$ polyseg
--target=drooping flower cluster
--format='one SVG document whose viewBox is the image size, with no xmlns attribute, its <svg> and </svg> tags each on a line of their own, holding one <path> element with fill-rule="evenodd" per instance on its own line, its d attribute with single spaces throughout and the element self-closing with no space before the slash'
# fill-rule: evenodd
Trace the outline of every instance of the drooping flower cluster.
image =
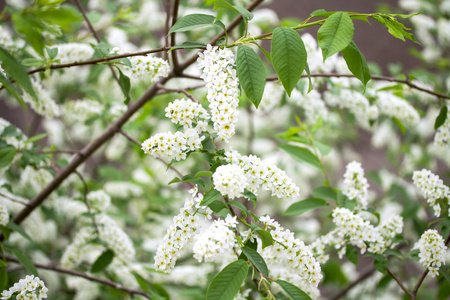
<svg viewBox="0 0 450 300">
<path fill-rule="evenodd" d="M 53 177 L 51 173 L 47 170 L 42 168 L 38 169 L 36 169 L 31 166 L 27 166 L 24 170 L 21 175 L 21 181 L 22 185 L 26 185 L 28 184 L 37 192 L 44 188 L 48 184 L 53 180 Z"/>
<path fill-rule="evenodd" d="M 94 53 L 94 49 L 90 45 L 78 43 L 68 43 L 64 44 L 56 45 L 58 52 L 54 59 L 59 59 L 61 64 L 63 64 L 82 61 L 90 59 Z"/>
<path fill-rule="evenodd" d="M 32 84 L 37 96 L 37 100 L 27 93 L 23 94 L 23 99 L 26 103 L 30 104 L 31 108 L 37 113 L 43 116 L 50 118 L 56 117 L 60 115 L 60 111 L 59 107 L 56 103 L 52 98 L 49 91 L 44 88 L 41 83 L 34 79 L 32 79 Z"/>
<path fill-rule="evenodd" d="M 280 198 L 291 198 L 299 195 L 299 188 L 290 177 L 288 177 L 284 171 L 273 165 L 266 163 L 256 156 L 252 155 L 248 156 L 243 156 L 233 149 L 225 153 L 227 162 L 242 168 L 247 178 L 247 184 L 246 188 L 256 195 L 257 194 L 257 190 L 261 185 L 264 190 L 271 191 L 273 196 Z"/>
<path fill-rule="evenodd" d="M 110 205 L 111 203 L 111 197 L 106 193 L 102 190 L 97 190 L 99 191 L 93 191 L 88 193 L 87 198 L 87 200 L 90 206 L 90 208 L 96 211 L 101 212 L 105 211 Z"/>
<path fill-rule="evenodd" d="M 180 161 L 186 158 L 186 153 L 190 151 L 194 151 L 201 148 L 201 141 L 205 138 L 204 136 L 200 137 L 198 131 L 194 128 L 189 128 L 183 131 L 159 133 L 142 142 L 141 148 L 145 153 L 163 159 Z"/>
<path fill-rule="evenodd" d="M 305 245 L 304 242 L 294 236 L 293 232 L 284 228 L 277 222 L 269 216 L 264 216 L 259 219 L 263 223 L 264 229 L 269 230 L 274 241 L 274 245 L 261 249 L 261 254 L 268 266 L 271 272 L 270 276 L 275 279 L 283 279 L 299 287 L 306 292 L 314 296 L 318 295 L 317 287 L 322 277 L 320 264 L 317 262 L 308 246 Z"/>
<path fill-rule="evenodd" d="M 375 227 L 379 234 L 381 238 L 373 242 L 369 243 L 369 247 L 368 251 L 374 253 L 381 254 L 390 247 L 395 246 L 392 240 L 396 234 L 400 234 L 403 229 L 403 219 L 401 216 L 393 214 L 389 219 L 382 222 L 379 226 Z"/>
<path fill-rule="evenodd" d="M 448 110 L 445 122 L 438 128 L 434 138 L 434 143 L 441 148 L 449 148 L 450 146 L 450 110 Z M 450 103 L 448 103 L 447 108 L 450 104 Z"/>
<path fill-rule="evenodd" d="M 9 50 L 15 47 L 14 46 L 13 40 L 10 34 L 7 30 L 8 29 L 3 28 L 3 26 L 0 26 L 0 45 L 2 45 L 4 47 Z"/>
<path fill-rule="evenodd" d="M 232 217 L 228 214 L 225 220 L 222 219 L 216 220 L 213 223 L 208 229 L 205 234 L 201 235 L 196 241 L 193 248 L 194 256 L 201 263 L 203 259 L 206 262 L 213 261 L 218 258 L 223 262 L 223 256 L 234 254 L 233 249 L 236 243 L 235 235 L 233 229 L 237 227 L 238 222 L 235 217 Z"/>
<path fill-rule="evenodd" d="M 417 125 L 420 121 L 420 117 L 417 111 L 405 100 L 390 93 L 384 92 L 378 92 L 377 95 L 376 105 L 378 106 L 380 113 L 388 116 L 397 118 L 401 123 L 408 127 L 412 127 Z"/>
<path fill-rule="evenodd" d="M 434 211 L 436 217 L 439 217 L 441 213 L 441 206 L 438 200 L 441 199 L 446 199 L 450 205 L 450 191 L 449 187 L 445 185 L 438 175 L 433 174 L 430 170 L 423 169 L 420 171 L 414 171 L 413 176 L 413 181 L 415 186 L 420 189 L 427 201 L 432 207 Z M 449 216 L 450 214 L 450 208 L 449 210 Z"/>
<path fill-rule="evenodd" d="M 445 264 L 447 246 L 445 245 L 443 237 L 439 234 L 437 230 L 433 229 L 429 229 L 423 233 L 419 241 L 415 244 L 414 249 L 419 249 L 419 261 L 422 265 L 428 269 L 432 277 L 436 276 L 442 264 Z"/>
<path fill-rule="evenodd" d="M 4 290 L 1 295 L 0 299 L 9 299 L 13 296 L 15 296 L 15 299 L 38 299 L 38 300 L 47 298 L 47 294 L 48 290 L 43 282 L 40 278 L 33 275 L 27 275 L 24 279 L 20 279 L 19 282 L 15 283 L 9 290 Z"/>
<path fill-rule="evenodd" d="M 88 120 L 88 119 L 101 114 L 104 109 L 104 106 L 98 102 L 93 100 L 77 100 L 75 101 L 67 101 L 64 106 L 65 113 L 75 120 L 82 121 Z"/>
<path fill-rule="evenodd" d="M 0 225 L 6 226 L 9 221 L 9 214 L 6 205 L 2 202 L 4 201 L 0 200 Z"/>
<path fill-rule="evenodd" d="M 63 254 L 61 261 L 61 265 L 65 268 L 69 269 L 73 269 L 77 267 L 81 263 L 82 257 L 84 253 L 84 248 L 86 244 L 95 238 L 96 234 L 93 228 L 86 226 L 81 228 L 75 236 L 71 244 L 67 246 Z"/>
<path fill-rule="evenodd" d="M 343 193 L 350 199 L 356 201 L 358 209 L 366 209 L 368 204 L 367 199 L 368 188 L 369 186 L 367 179 L 364 177 L 364 170 L 359 162 L 354 161 L 349 163 L 346 167 L 346 171 L 344 174 L 344 184 Z"/>
<path fill-rule="evenodd" d="M 173 123 L 182 125 L 186 128 L 191 128 L 194 123 L 198 129 L 200 127 L 199 131 L 206 131 L 207 121 L 206 121 L 209 117 L 207 112 L 200 104 L 196 103 L 191 100 L 181 99 L 176 99 L 175 101 L 170 103 L 165 109 L 167 119 L 170 118 Z"/>
<path fill-rule="evenodd" d="M 198 229 L 201 214 L 196 210 L 200 209 L 200 203 L 203 199 L 202 195 L 197 193 L 197 189 L 189 191 L 192 193 L 191 197 L 187 198 L 185 202 L 184 207 L 180 209 L 180 213 L 174 217 L 172 225 L 167 230 L 163 243 L 158 246 L 154 259 L 154 265 L 156 270 L 162 271 L 167 273 L 174 268 L 176 261 L 180 257 L 185 246 L 191 239 Z M 205 214 L 207 217 L 211 215 L 210 209 L 206 208 Z"/>
<path fill-rule="evenodd" d="M 162 78 L 167 77 L 169 73 L 170 69 L 168 62 L 161 58 L 149 56 L 138 56 L 129 58 L 132 65 L 131 72 L 132 76 L 138 79 L 149 78 L 151 82 L 155 82 Z"/>
<path fill-rule="evenodd" d="M 247 186 L 247 179 L 244 173 L 244 170 L 240 166 L 231 164 L 227 165 L 219 166 L 216 170 L 212 177 L 214 183 L 215 189 L 219 191 L 222 195 L 227 196 L 231 199 L 240 197 L 244 190 Z"/>
<path fill-rule="evenodd" d="M 323 102 L 321 94 L 317 91 L 313 90 L 308 93 L 303 94 L 296 89 L 294 89 L 289 100 L 292 103 L 301 107 L 305 110 L 305 114 L 307 123 L 311 124 L 315 124 L 320 117 L 324 120 L 327 120 L 328 116 L 328 110 L 324 102 Z"/>
<path fill-rule="evenodd" d="M 223 140 L 226 142 L 235 134 L 235 126 L 238 114 L 237 107 L 239 103 L 238 97 L 239 93 L 239 84 L 235 67 L 235 57 L 233 52 L 228 49 L 221 49 L 208 45 L 206 50 L 202 53 L 199 53 L 199 57 L 197 60 L 199 68 L 204 70 L 201 76 L 206 83 L 208 91 L 207 98 L 210 103 L 211 119 L 214 123 L 214 129 L 217 131 L 219 139 Z"/>
</svg>

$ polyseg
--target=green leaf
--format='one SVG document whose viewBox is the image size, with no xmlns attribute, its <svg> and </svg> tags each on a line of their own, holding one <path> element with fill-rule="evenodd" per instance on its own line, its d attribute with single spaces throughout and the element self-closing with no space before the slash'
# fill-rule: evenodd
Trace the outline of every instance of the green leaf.
<svg viewBox="0 0 450 300">
<path fill-rule="evenodd" d="M 348 209 L 352 212 L 356 205 L 356 201 L 355 200 L 351 200 L 346 196 L 340 192 L 338 192 L 337 195 L 337 201 L 338 207 L 343 207 Z"/>
<path fill-rule="evenodd" d="M 16 99 L 25 111 L 27 111 L 27 109 L 26 105 L 21 96 L 17 90 L 11 82 L 0 72 L 0 81 L 3 85 L 3 86 L 9 93 L 11 95 L 16 98 Z"/>
<path fill-rule="evenodd" d="M 307 53 L 303 42 L 300 36 L 296 31 L 289 27 L 279 27 L 274 30 L 271 45 L 271 56 L 273 65 L 276 72 L 288 95 L 290 96 L 292 91 L 298 82 L 307 64 Z"/>
<path fill-rule="evenodd" d="M 288 296 L 293 300 L 311 300 L 311 299 L 308 294 L 307 294 L 297 287 L 290 283 L 286 281 L 282 280 L 276 280 L 277 283 Z"/>
<path fill-rule="evenodd" d="M 242 16 L 244 20 L 248 22 L 249 21 L 253 18 L 253 14 L 243 7 L 235 5 L 231 5 L 231 4 L 224 0 L 215 0 L 214 7 L 213 9 L 215 10 L 221 8 L 223 8 L 231 10 L 237 12 Z"/>
<path fill-rule="evenodd" d="M 11 54 L 2 47 L 0 47 L 0 61 L 2 61 L 2 66 L 6 74 L 13 79 L 29 94 L 35 99 L 37 99 L 37 97 L 26 69 L 18 62 L 16 60 Z"/>
<path fill-rule="evenodd" d="M 181 44 L 173 46 L 169 51 L 169 52 L 175 49 L 202 49 L 206 48 L 207 45 L 204 43 L 190 41 L 186 41 Z"/>
<path fill-rule="evenodd" d="M 10 222 L 4 227 L 6 227 L 18 233 L 24 237 L 25 238 L 32 243 L 33 243 L 32 239 L 30 237 L 24 230 L 24 229 L 15 223 L 11 222 Z"/>
<path fill-rule="evenodd" d="M 159 300 L 170 299 L 169 295 L 167 293 L 162 287 L 162 286 L 150 283 L 136 272 L 132 272 L 132 273 L 136 280 L 142 290 L 149 294 L 152 300 Z"/>
<path fill-rule="evenodd" d="M 240 45 L 238 46 L 236 62 L 237 73 L 240 83 L 246 94 L 252 103 L 253 103 L 257 109 L 263 95 L 264 90 L 266 82 L 266 72 L 263 64 L 261 60 L 254 50 L 247 46 Z"/>
<path fill-rule="evenodd" d="M 176 183 L 181 182 L 181 179 L 177 177 L 173 178 L 168 184 L 169 185 L 173 183 Z"/>
<path fill-rule="evenodd" d="M 309 15 L 312 17 L 323 14 L 323 13 L 327 13 L 328 12 L 324 9 L 318 9 L 314 11 Z"/>
<path fill-rule="evenodd" d="M 128 104 L 130 101 L 130 90 L 131 88 L 130 81 L 129 77 L 128 77 L 122 73 L 122 72 L 118 67 L 119 75 L 119 83 L 120 87 L 126 98 L 124 102 L 126 104 Z"/>
<path fill-rule="evenodd" d="M 15 30 L 21 34 L 25 35 L 26 39 L 30 44 L 36 52 L 42 56 L 44 56 L 43 50 L 45 46 L 45 39 L 39 31 L 44 29 L 46 27 L 50 27 L 43 24 L 42 20 L 33 16 L 27 15 L 29 16 L 24 16 L 19 13 L 12 14 L 12 18 L 14 25 Z"/>
<path fill-rule="evenodd" d="M 8 166 L 13 160 L 16 153 L 16 148 L 11 145 L 7 145 L 5 146 L 0 148 L 0 168 L 3 168 Z"/>
<path fill-rule="evenodd" d="M 329 57 L 336 53 L 343 50 L 350 44 L 353 39 L 354 29 L 353 23 L 348 13 L 344 12 L 336 12 L 327 18 L 322 26 L 318 29 L 318 43 L 322 51 L 324 61 Z"/>
<path fill-rule="evenodd" d="M 439 272 L 448 282 L 450 285 L 450 276 L 442 267 L 441 269 L 440 267 Z"/>
<path fill-rule="evenodd" d="M 208 288 L 206 294 L 206 300 L 231 300 L 235 297 L 239 290 L 247 275 L 248 271 L 248 264 L 242 260 L 238 260 L 228 265 L 218 274 L 214 278 Z"/>
<path fill-rule="evenodd" d="M 197 178 L 201 176 L 210 177 L 211 177 L 213 173 L 210 171 L 200 171 L 195 174 L 195 178 Z"/>
<path fill-rule="evenodd" d="M 0 290 L 2 290 L 2 291 L 6 289 L 8 285 L 8 275 L 5 267 L 1 267 L 3 268 L 0 268 Z"/>
<path fill-rule="evenodd" d="M 410 30 L 410 28 L 406 28 L 403 24 L 397 21 L 394 16 L 384 15 L 375 15 L 377 16 L 372 16 L 372 17 L 387 28 L 389 33 L 393 36 L 404 41 L 405 41 L 405 37 L 418 44 L 421 44 L 415 39 L 414 35 L 404 30 Z"/>
<path fill-rule="evenodd" d="M 58 53 L 58 49 L 57 47 L 53 48 L 46 47 L 46 50 L 48 55 L 50 59 L 54 59 L 57 55 Z"/>
<path fill-rule="evenodd" d="M 328 204 L 325 200 L 316 198 L 309 198 L 311 199 L 306 199 L 292 204 L 289 207 L 283 214 L 289 216 L 302 214 L 308 211 L 318 208 L 328 206 Z"/>
<path fill-rule="evenodd" d="M 269 271 L 265 262 L 263 258 L 258 252 L 251 248 L 247 247 L 243 247 L 241 250 L 247 257 L 251 262 L 256 269 L 263 275 L 267 277 L 269 276 Z"/>
<path fill-rule="evenodd" d="M 327 200 L 336 201 L 337 201 L 337 194 L 336 190 L 330 187 L 324 186 L 320 186 L 322 187 L 315 188 L 311 193 L 313 197 Z"/>
<path fill-rule="evenodd" d="M 244 218 L 246 218 L 248 215 L 248 209 L 241 203 L 237 201 L 229 201 L 228 204 L 229 205 L 236 207 L 242 212 Z"/>
<path fill-rule="evenodd" d="M 25 143 L 33 143 L 42 139 L 48 136 L 48 133 L 42 133 L 44 134 L 39 134 L 32 137 L 26 140 Z"/>
<path fill-rule="evenodd" d="M 420 252 L 419 249 L 415 249 L 413 250 L 412 250 L 405 254 L 404 257 L 407 258 L 417 261 L 419 261 L 420 260 L 419 255 Z"/>
<path fill-rule="evenodd" d="M 44 65 L 45 63 L 46 62 L 40 59 L 34 58 L 27 58 L 23 60 L 22 60 L 21 64 L 24 66 L 29 67 L 40 67 Z"/>
<path fill-rule="evenodd" d="M 91 273 L 95 273 L 100 272 L 107 268 L 110 265 L 114 258 L 114 252 L 108 249 L 109 250 L 104 251 L 96 260 L 93 264 L 90 271 Z"/>
<path fill-rule="evenodd" d="M 168 35 L 175 32 L 183 32 L 191 30 L 196 28 L 203 27 L 209 25 L 213 25 L 215 20 L 215 16 L 211 15 L 201 14 L 192 14 L 181 17 L 175 24 L 174 24 L 170 30 L 169 29 Z"/>
<path fill-rule="evenodd" d="M 322 166 L 320 162 L 320 161 L 315 154 L 314 154 L 308 149 L 296 146 L 290 145 L 280 145 L 279 148 L 280 148 L 298 161 L 307 163 L 316 168 L 320 170 L 322 170 Z"/>
<path fill-rule="evenodd" d="M 346 247 L 346 251 L 345 255 L 347 259 L 351 262 L 356 265 L 358 265 L 359 255 L 357 249 L 353 246 L 349 244 L 347 244 Z"/>
<path fill-rule="evenodd" d="M 272 235 L 268 232 L 262 229 L 257 229 L 259 230 L 255 230 L 258 235 L 260 238 L 262 242 L 262 248 L 264 249 L 266 247 L 270 246 L 274 244 L 274 241 Z"/>
<path fill-rule="evenodd" d="M 257 198 L 255 194 L 254 194 L 250 191 L 246 189 L 244 189 L 244 193 L 242 193 L 243 196 L 249 199 L 253 202 L 254 205 L 254 209 L 256 206 Z"/>
<path fill-rule="evenodd" d="M 22 264 L 28 272 L 38 277 L 39 276 L 37 270 L 35 266 L 27 255 L 23 254 L 20 250 L 16 249 L 10 249 L 10 250 L 16 257 L 19 261 L 21 265 Z"/>
<path fill-rule="evenodd" d="M 406 128 L 403 124 L 398 118 L 394 117 L 392 118 L 394 122 L 399 128 L 402 134 L 405 134 L 406 132 Z"/>
<path fill-rule="evenodd" d="M 213 202 L 221 197 L 222 195 L 220 192 L 214 189 L 209 190 L 204 196 L 202 201 L 200 204 L 200 206 L 207 206 Z"/>
<path fill-rule="evenodd" d="M 308 63 L 306 63 L 305 68 L 305 70 L 307 74 L 309 83 L 308 87 L 308 91 L 307 93 L 311 92 L 313 89 L 312 83 L 311 74 Z"/>
<path fill-rule="evenodd" d="M 388 261 L 386 257 L 382 255 L 376 254 L 374 257 L 374 268 L 385 275 L 387 274 L 387 265 Z"/>
<path fill-rule="evenodd" d="M 445 123 L 447 116 L 448 107 L 444 105 L 441 109 L 438 116 L 437 117 L 435 121 L 434 128 L 436 130 L 440 127 Z"/>
<path fill-rule="evenodd" d="M 344 58 L 351 73 L 362 82 L 365 87 L 367 83 L 371 78 L 371 74 L 365 57 L 361 52 L 353 41 L 352 41 L 342 52 Z"/>
<path fill-rule="evenodd" d="M 36 15 L 47 23 L 52 25 L 56 25 L 64 27 L 76 22 L 83 20 L 83 16 L 78 11 L 75 7 L 66 5 L 59 6 L 61 7 L 37 11 Z"/>
<path fill-rule="evenodd" d="M 400 243 L 402 242 L 406 244 L 407 245 L 410 243 L 405 239 L 403 235 L 399 234 L 397 234 L 392 238 L 392 242 L 398 244 L 396 243 Z"/>
</svg>

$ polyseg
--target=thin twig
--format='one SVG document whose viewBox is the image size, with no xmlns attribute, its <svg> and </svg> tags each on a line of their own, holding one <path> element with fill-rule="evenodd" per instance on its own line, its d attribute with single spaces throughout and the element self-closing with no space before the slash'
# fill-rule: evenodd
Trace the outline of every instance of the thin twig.
<svg viewBox="0 0 450 300">
<path fill-rule="evenodd" d="M 173 65 L 173 69 L 176 75 L 181 74 L 180 66 L 178 60 L 177 53 L 173 51 L 172 52 L 172 56 L 171 54 Z M 175 0 L 173 7 L 172 20 L 172 26 L 176 23 L 178 16 L 179 3 L 180 1 L 179 0 Z M 174 46 L 176 42 L 175 37 L 176 33 L 174 31 L 171 36 L 170 45 L 172 47 Z"/>
<path fill-rule="evenodd" d="M 337 300 L 344 296 L 354 287 L 372 275 L 375 271 L 375 269 L 374 268 L 370 268 L 359 277 L 351 283 L 346 287 L 339 292 L 339 293 L 329 299 L 333 300 Z"/>
<path fill-rule="evenodd" d="M 128 139 L 128 140 L 132 142 L 138 146 L 141 147 L 141 143 L 136 139 L 131 136 L 127 133 L 121 128 L 120 128 L 118 132 Z"/>
<path fill-rule="evenodd" d="M 190 99 L 196 103 L 199 103 L 199 101 L 191 94 L 184 89 L 173 89 L 167 88 L 160 84 L 157 84 L 158 88 L 159 88 L 167 92 L 183 93 L 184 94 Z"/>
<path fill-rule="evenodd" d="M 77 150 L 39 150 L 38 152 L 42 154 L 77 154 L 80 152 Z"/>
<path fill-rule="evenodd" d="M 413 298 L 413 294 L 406 288 L 399 278 L 390 271 L 389 267 L 387 267 L 387 272 L 398 284 L 405 293 L 411 297 L 411 298 L 415 299 L 415 297 Z"/>
<path fill-rule="evenodd" d="M 165 28 L 164 35 L 165 47 L 169 47 L 169 40 L 168 33 L 170 29 L 170 25 L 171 7 L 171 0 L 161 0 L 166 3 L 165 4 L 166 15 Z M 168 60 L 168 52 L 164 52 L 164 59 L 167 60 Z"/>
<path fill-rule="evenodd" d="M 91 275 L 79 272 L 58 267 L 51 265 L 46 265 L 38 263 L 33 263 L 37 268 L 49 270 L 57 272 L 70 275 L 84 278 L 88 280 L 100 283 L 128 293 L 131 295 L 141 295 L 149 299 L 151 298 L 146 292 L 139 290 L 128 288 L 112 281 L 100 278 L 95 277 Z M 5 256 L 6 260 L 10 262 L 19 263 L 18 259 L 11 257 Z"/>
<path fill-rule="evenodd" d="M 0 192 L 0 196 L 11 201 L 27 206 L 29 202 L 22 200 L 14 198 L 8 195 L 6 195 Z"/>
<path fill-rule="evenodd" d="M 92 212 L 92 210 L 87 198 L 88 191 L 88 187 L 86 182 L 82 174 L 77 170 L 74 171 L 74 172 L 79 178 L 82 182 L 83 186 L 83 200 L 88 210 L 88 212 L 92 219 L 92 222 L 94 226 L 96 233 L 100 235 L 99 229 L 95 219 L 95 215 Z"/>
</svg>

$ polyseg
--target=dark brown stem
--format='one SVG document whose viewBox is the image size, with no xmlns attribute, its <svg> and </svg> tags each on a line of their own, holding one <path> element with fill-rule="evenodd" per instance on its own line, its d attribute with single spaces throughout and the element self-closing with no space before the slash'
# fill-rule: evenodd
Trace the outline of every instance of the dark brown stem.
<svg viewBox="0 0 450 300">
<path fill-rule="evenodd" d="M 0 192 L 0 196 L 13 202 L 15 202 L 26 206 L 27 204 L 28 206 L 28 202 L 18 199 L 16 199 L 10 196 L 4 194 Z"/>
<path fill-rule="evenodd" d="M 124 129 L 120 129 L 119 132 L 121 134 L 130 141 L 136 145 L 140 147 L 141 147 L 141 143 L 136 139 L 134 138 L 123 130 Z"/>
<path fill-rule="evenodd" d="M 77 150 L 39 150 L 39 153 L 44 154 L 77 154 L 80 152 Z"/>
<path fill-rule="evenodd" d="M 163 0 L 165 3 L 166 16 L 165 27 L 164 35 L 165 47 L 169 48 L 169 40 L 168 33 L 170 29 L 170 25 L 171 7 L 171 0 Z M 167 60 L 168 60 L 168 53 L 166 52 L 164 52 L 164 59 Z"/>
<path fill-rule="evenodd" d="M 159 84 L 158 87 L 159 88 L 167 92 L 172 92 L 185 94 L 186 96 L 194 102 L 197 103 L 199 103 L 199 101 L 188 92 L 184 89 L 173 89 L 167 88 Z"/>
<path fill-rule="evenodd" d="M 37 268 L 49 270 L 61 273 L 70 275 L 84 278 L 91 281 L 97 282 L 101 284 L 109 286 L 119 290 L 125 291 L 131 295 L 141 295 L 149 299 L 151 298 L 146 292 L 139 290 L 128 288 L 117 283 L 104 279 L 95 277 L 91 275 L 83 273 L 62 268 L 51 265 L 46 265 L 38 263 L 33 263 Z M 5 256 L 6 260 L 10 262 L 20 263 L 16 258 Z"/>
<path fill-rule="evenodd" d="M 172 51 L 172 56 L 171 54 L 173 65 L 173 69 L 176 75 L 181 74 L 180 66 L 178 60 L 177 53 L 174 51 Z M 172 27 L 176 22 L 178 17 L 179 1 L 180 0 L 175 0 L 173 7 L 172 20 Z M 176 34 L 175 32 L 171 34 L 170 46 L 174 46 L 176 42 L 175 36 Z"/>
<path fill-rule="evenodd" d="M 415 295 L 413 298 L 413 294 L 406 288 L 398 277 L 390 271 L 389 267 L 387 267 L 387 273 L 395 280 L 405 293 L 411 297 L 413 299 L 415 299 Z"/>
</svg>

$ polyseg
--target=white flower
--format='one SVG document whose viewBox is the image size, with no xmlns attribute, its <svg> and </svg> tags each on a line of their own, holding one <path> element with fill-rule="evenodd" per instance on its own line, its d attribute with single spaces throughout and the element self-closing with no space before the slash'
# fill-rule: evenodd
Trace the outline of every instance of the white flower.
<svg viewBox="0 0 450 300">
<path fill-rule="evenodd" d="M 93 100 L 74 100 L 72 101 L 67 101 L 64 106 L 64 111 L 67 116 L 71 119 L 83 122 L 93 117 L 101 115 L 104 110 L 104 106 L 98 102 Z"/>
<path fill-rule="evenodd" d="M 240 197 L 244 190 L 247 186 L 247 179 L 242 168 L 236 165 L 224 165 L 218 167 L 213 175 L 213 180 L 215 189 L 219 191 L 222 195 L 227 196 L 231 199 Z"/>
<path fill-rule="evenodd" d="M 9 221 L 9 214 L 5 204 L 4 205 L 3 201 L 0 201 L 0 225 L 6 226 Z"/>
<path fill-rule="evenodd" d="M 60 115 L 60 111 L 59 107 L 56 103 L 52 98 L 49 91 L 46 90 L 38 81 L 33 78 L 32 80 L 32 84 L 37 96 L 37 99 L 35 99 L 30 95 L 28 93 L 24 93 L 23 98 L 26 103 L 29 103 L 33 110 L 37 113 L 48 118 L 52 118 Z"/>
<path fill-rule="evenodd" d="M 96 211 L 101 212 L 105 211 L 110 205 L 111 203 L 111 197 L 106 193 L 102 190 L 97 190 L 99 191 L 94 191 L 90 192 L 87 196 L 87 200 L 91 208 Z"/>
<path fill-rule="evenodd" d="M 82 61 L 90 59 L 94 53 L 94 49 L 90 45 L 78 43 L 68 43 L 66 44 L 56 45 L 58 52 L 55 59 L 59 59 L 61 64 L 63 64 Z"/>
<path fill-rule="evenodd" d="M 165 110 L 166 114 L 165 116 L 171 119 L 173 123 L 182 125 L 186 128 L 192 128 L 193 124 L 197 124 L 200 122 L 202 122 L 201 119 L 205 120 L 209 117 L 207 112 L 200 104 L 196 103 L 191 100 L 181 99 L 181 100 L 177 99 L 173 102 L 169 103 Z M 205 126 L 202 123 L 201 126 Z"/>
<path fill-rule="evenodd" d="M 413 127 L 417 125 L 420 121 L 420 117 L 417 111 L 405 100 L 390 93 L 386 92 L 378 92 L 377 95 L 376 105 L 378 106 L 380 113 L 389 116 L 394 117 L 401 121 L 401 123 L 408 127 Z"/>
<path fill-rule="evenodd" d="M 445 246 L 443 237 L 439 234 L 437 230 L 429 229 L 423 233 L 419 241 L 415 244 L 414 249 L 419 249 L 419 262 L 430 271 L 432 277 L 435 277 L 438 273 L 439 269 L 441 265 L 445 264 L 447 246 Z"/>
<path fill-rule="evenodd" d="M 367 196 L 369 184 L 364 176 L 364 171 L 359 162 L 353 161 L 346 166 L 346 171 L 344 175 L 344 184 L 343 193 L 350 199 L 356 201 L 358 209 L 363 209 L 367 208 Z"/>
<path fill-rule="evenodd" d="M 131 72 L 132 76 L 138 79 L 149 78 L 151 82 L 155 82 L 162 78 L 167 77 L 169 73 L 170 69 L 168 62 L 161 58 L 149 56 L 142 56 L 136 57 L 137 56 L 129 58 L 132 65 Z"/>
<path fill-rule="evenodd" d="M 439 199 L 447 199 L 449 206 L 450 204 L 450 190 L 448 186 L 444 185 L 443 181 L 439 177 L 439 176 L 434 174 L 430 171 L 425 169 L 420 170 L 422 171 L 414 171 L 413 176 L 413 181 L 415 186 L 419 188 L 429 204 L 433 207 L 436 217 L 439 217 L 441 209 L 440 205 L 438 202 Z M 450 208 L 449 210 L 449 216 L 450 214 Z"/>
<path fill-rule="evenodd" d="M 434 142 L 435 144 L 441 148 L 447 148 L 447 150 L 450 146 L 450 110 L 448 110 L 447 114 L 446 119 L 443 125 L 439 127 L 435 135 Z M 447 103 L 447 107 L 450 105 L 450 101 L 448 102 Z M 450 79 L 448 81 L 450 84 Z"/>
<path fill-rule="evenodd" d="M 44 282 L 38 277 L 34 277 L 34 275 L 27 275 L 24 279 L 20 279 L 18 283 L 17 281 L 9 290 L 4 290 L 1 295 L 0 299 L 10 299 L 11 296 L 15 295 L 17 299 L 34 299 L 39 300 L 47 298 L 47 293 L 48 289 L 45 286 Z"/>
</svg>

